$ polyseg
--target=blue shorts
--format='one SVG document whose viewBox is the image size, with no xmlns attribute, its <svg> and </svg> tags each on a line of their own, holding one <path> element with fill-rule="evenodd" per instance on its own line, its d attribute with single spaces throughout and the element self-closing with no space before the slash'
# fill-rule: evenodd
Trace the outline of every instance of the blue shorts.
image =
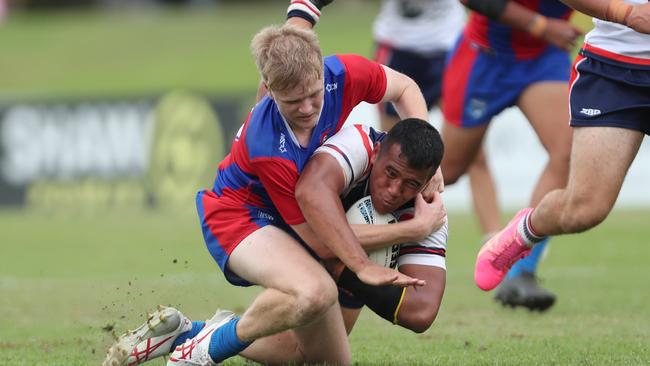
<svg viewBox="0 0 650 366">
<path fill-rule="evenodd" d="M 196 198 L 197 211 L 201 225 L 201 228 L 207 249 L 219 266 L 228 282 L 237 286 L 249 286 L 253 285 L 230 270 L 227 265 L 230 255 L 243 239 L 265 226 L 272 225 L 277 227 L 286 232 L 299 242 L 315 258 L 319 259 L 315 254 L 285 222 L 277 211 L 268 209 L 262 209 L 255 207 L 234 203 L 226 198 L 218 197 L 214 192 L 208 190 L 198 192 Z"/>
<path fill-rule="evenodd" d="M 443 80 L 443 113 L 447 122 L 460 127 L 474 127 L 488 123 L 495 116 L 508 107 L 515 105 L 522 92 L 531 84 L 547 81 L 569 81 L 571 63 L 568 52 L 553 46 L 547 46 L 541 55 L 529 60 L 517 60 L 514 54 L 503 54 L 477 45 L 462 35 L 449 56 Z"/>
<path fill-rule="evenodd" d="M 447 52 L 443 51 L 436 52 L 429 54 L 425 54 L 404 50 L 395 49 L 390 46 L 382 44 L 377 44 L 375 54 L 375 61 L 385 65 L 410 77 L 415 81 L 420 88 L 425 98 L 429 110 L 439 101 L 441 95 L 442 77 L 447 56 Z M 382 103 L 380 106 L 387 115 L 397 116 L 398 115 L 391 103 Z"/>
<path fill-rule="evenodd" d="M 612 60 L 607 60 L 589 55 L 582 52 L 576 59 L 572 73 L 572 79 L 570 93 L 571 126 L 603 126 L 625 128 L 639 131 L 650 136 L 650 67 L 630 67 Z"/>
</svg>

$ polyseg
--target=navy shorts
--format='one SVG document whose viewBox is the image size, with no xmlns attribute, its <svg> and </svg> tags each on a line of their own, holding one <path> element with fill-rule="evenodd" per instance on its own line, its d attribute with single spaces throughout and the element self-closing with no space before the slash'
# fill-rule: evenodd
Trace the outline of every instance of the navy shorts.
<svg viewBox="0 0 650 366">
<path fill-rule="evenodd" d="M 582 51 L 576 59 L 572 72 L 570 95 L 571 126 L 601 126 L 625 128 L 639 131 L 650 135 L 650 66 L 645 67 L 639 66 L 631 67 L 613 60 L 608 60 Z"/>
<path fill-rule="evenodd" d="M 420 88 L 425 98 L 429 110 L 438 103 L 441 95 L 442 80 L 447 54 L 445 51 L 434 52 L 430 54 L 423 54 L 405 50 L 401 50 L 393 48 L 387 45 L 377 44 L 375 54 L 375 61 L 385 65 L 410 77 L 415 81 Z M 387 115 L 397 116 L 398 115 L 391 103 L 382 103 L 380 106 Z"/>
</svg>

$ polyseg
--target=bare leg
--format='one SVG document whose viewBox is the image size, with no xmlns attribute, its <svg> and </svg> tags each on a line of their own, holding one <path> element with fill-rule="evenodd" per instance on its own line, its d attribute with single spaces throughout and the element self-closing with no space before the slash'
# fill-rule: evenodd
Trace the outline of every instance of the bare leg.
<svg viewBox="0 0 650 366">
<path fill-rule="evenodd" d="M 441 165 L 446 185 L 455 183 L 462 175 L 466 173 L 480 150 L 481 144 L 488 126 L 487 124 L 482 125 L 477 127 L 465 128 L 458 127 L 445 121 L 442 127 L 442 136 L 445 147 L 445 151 Z"/>
<path fill-rule="evenodd" d="M 573 134 L 573 144 L 571 158 L 571 169 L 567 187 L 550 192 L 539 204 L 532 215 L 532 225 L 535 230 L 545 235 L 582 232 L 596 226 L 606 218 L 616 201 L 626 174 L 637 153 L 644 136 L 640 131 L 609 127 L 575 127 Z"/>
<path fill-rule="evenodd" d="M 330 276 L 320 264 L 313 259 L 299 243 L 284 231 L 272 226 L 267 226 L 248 236 L 233 252 L 228 263 L 230 269 L 246 280 L 264 286 L 264 290 L 242 316 L 237 326 L 237 335 L 244 341 L 257 339 L 293 328 L 306 360 L 312 362 L 324 362 L 338 364 L 348 364 L 351 357 L 344 326 L 338 307 L 336 286 Z M 318 348 L 312 344 L 314 333 L 318 334 Z"/>
<path fill-rule="evenodd" d="M 468 173 L 471 190 L 473 206 L 478 218 L 482 233 L 484 237 L 490 235 L 499 231 L 501 227 L 500 212 L 497 199 L 496 187 L 487 162 L 484 149 L 481 148 L 472 164 L 469 168 Z"/>
<path fill-rule="evenodd" d="M 571 129 L 567 122 L 568 118 L 568 99 L 567 84 L 563 82 L 540 82 L 529 86 L 521 95 L 518 101 L 518 105 L 533 127 L 541 143 L 548 153 L 549 159 L 535 187 L 529 205 L 534 206 L 541 200 L 544 195 L 554 189 L 562 188 L 566 185 L 569 169 L 569 161 L 571 145 Z"/>
</svg>

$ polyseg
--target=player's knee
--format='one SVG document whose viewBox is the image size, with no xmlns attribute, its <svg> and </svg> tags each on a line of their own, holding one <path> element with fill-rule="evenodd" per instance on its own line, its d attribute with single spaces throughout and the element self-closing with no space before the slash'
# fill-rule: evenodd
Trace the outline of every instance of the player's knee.
<svg viewBox="0 0 650 366">
<path fill-rule="evenodd" d="M 334 283 L 331 279 L 327 278 L 326 280 L 322 280 L 308 281 L 308 283 L 304 283 L 299 290 L 296 297 L 296 312 L 302 320 L 307 321 L 313 320 L 313 318 L 323 314 L 333 305 L 336 303 L 338 296 L 338 291 Z"/>
</svg>

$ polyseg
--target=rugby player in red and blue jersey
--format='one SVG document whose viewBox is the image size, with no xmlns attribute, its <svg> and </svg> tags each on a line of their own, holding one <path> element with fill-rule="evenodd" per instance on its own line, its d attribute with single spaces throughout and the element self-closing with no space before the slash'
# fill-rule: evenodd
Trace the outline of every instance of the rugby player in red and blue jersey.
<svg viewBox="0 0 650 366">
<path fill-rule="evenodd" d="M 208 249 L 230 282 L 239 286 L 258 285 L 265 288 L 240 318 L 218 312 L 211 321 L 190 323 L 177 311 L 163 309 L 153 315 L 154 326 L 145 325 L 123 337 L 110 351 L 105 365 L 125 364 L 130 353 L 129 362 L 140 363 L 165 353 L 150 351 L 152 340 L 159 341 L 161 350 L 173 350 L 167 365 L 213 365 L 242 351 L 254 340 L 292 329 L 298 339 L 303 362 L 350 364 L 350 350 L 337 301 L 338 291 L 332 278 L 302 242 L 316 247 L 319 241 L 303 218 L 294 195 L 297 179 L 308 159 L 322 142 L 339 130 L 354 106 L 364 101 L 371 103 L 392 102 L 402 117 L 428 118 L 425 100 L 413 79 L 357 55 L 335 55 L 323 59 L 315 33 L 287 24 L 282 27 L 267 27 L 254 37 L 251 48 L 268 94 L 252 110 L 235 138 L 230 154 L 220 163 L 213 189 L 199 192 L 196 200 L 203 233 Z M 425 282 L 371 262 L 359 244 L 342 242 L 327 246 L 363 282 L 373 285 L 421 286 Z M 296 11 L 309 15 L 315 3 L 311 1 L 292 1 L 289 15 Z M 164 329 L 158 325 L 170 318 L 181 318 L 178 329 Z M 310 24 L 301 16 L 288 22 Z"/>
</svg>

